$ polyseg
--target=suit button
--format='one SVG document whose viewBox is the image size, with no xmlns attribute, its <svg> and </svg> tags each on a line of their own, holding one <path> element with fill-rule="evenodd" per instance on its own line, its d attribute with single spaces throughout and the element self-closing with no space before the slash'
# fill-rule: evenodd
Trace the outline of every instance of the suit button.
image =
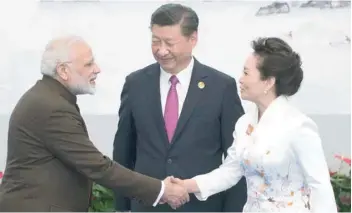
<svg viewBox="0 0 352 213">
<path fill-rule="evenodd" d="M 168 164 L 172 164 L 172 159 L 168 159 L 167 162 Z"/>
</svg>

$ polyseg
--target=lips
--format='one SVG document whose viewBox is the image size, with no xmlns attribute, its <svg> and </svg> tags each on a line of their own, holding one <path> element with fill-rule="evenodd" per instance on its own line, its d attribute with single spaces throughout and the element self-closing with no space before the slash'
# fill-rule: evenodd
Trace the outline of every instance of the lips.
<svg viewBox="0 0 352 213">
<path fill-rule="evenodd" d="M 172 59 L 173 58 L 161 59 L 159 57 L 159 61 L 164 62 L 166 63 L 171 61 Z"/>
<path fill-rule="evenodd" d="M 90 81 L 91 84 L 95 84 L 96 76 L 94 79 L 93 77 Z"/>
</svg>

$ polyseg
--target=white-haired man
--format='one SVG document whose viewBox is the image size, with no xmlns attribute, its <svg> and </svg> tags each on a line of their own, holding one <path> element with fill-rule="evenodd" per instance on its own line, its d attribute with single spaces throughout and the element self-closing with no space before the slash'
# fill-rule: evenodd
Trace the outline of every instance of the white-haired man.
<svg viewBox="0 0 352 213">
<path fill-rule="evenodd" d="M 89 138 L 84 121 L 80 114 L 76 101 L 76 95 L 85 94 L 93 94 L 95 90 L 95 80 L 101 71 L 95 62 L 91 48 L 82 38 L 75 36 L 69 36 L 52 40 L 46 47 L 42 58 L 41 71 L 44 77 L 40 80 L 22 96 L 11 114 L 8 133 L 8 149 L 6 167 L 0 190 L 0 211 L 19 211 L 33 212 L 53 211 L 80 212 L 87 211 L 89 206 L 92 186 L 93 181 L 118 191 L 123 195 L 137 200 L 148 205 L 156 205 L 160 202 L 167 202 L 174 207 L 178 207 L 189 200 L 189 196 L 183 187 L 173 184 L 168 180 L 161 181 L 129 170 L 110 159 L 97 150 Z"/>
</svg>

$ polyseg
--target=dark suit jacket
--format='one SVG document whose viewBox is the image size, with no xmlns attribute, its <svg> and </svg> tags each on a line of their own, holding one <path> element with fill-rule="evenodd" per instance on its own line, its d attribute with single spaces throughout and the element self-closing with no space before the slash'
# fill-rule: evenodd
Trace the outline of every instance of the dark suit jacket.
<svg viewBox="0 0 352 213">
<path fill-rule="evenodd" d="M 89 139 L 86 127 L 76 102 L 76 96 L 73 95 L 57 81 L 49 77 L 44 77 L 39 81 L 23 95 L 14 109 L 10 118 L 8 136 L 8 152 L 5 172 L 0 189 L 0 211 L 25 211 L 29 212 L 34 211 L 38 212 L 49 211 L 87 211 L 90 201 L 92 180 L 107 187 L 115 189 L 119 194 L 139 199 L 147 205 L 152 205 L 156 199 L 161 189 L 161 181 L 131 171 L 111 160 L 98 151 Z"/>
<path fill-rule="evenodd" d="M 155 63 L 131 74 L 127 77 L 121 96 L 121 105 L 119 111 L 118 129 L 115 136 L 113 156 L 114 160 L 131 169 L 158 179 L 162 179 L 172 175 L 182 179 L 191 178 L 197 175 L 209 172 L 221 165 L 222 161 L 222 155 L 233 142 L 233 133 L 236 121 L 244 112 L 238 94 L 235 80 L 231 77 L 214 69 L 202 64 L 195 60 L 190 85 L 171 145 L 168 141 L 163 119 L 160 96 L 160 69 L 159 64 Z M 243 178 L 236 186 L 224 193 L 212 196 L 206 201 L 198 201 L 192 194 L 190 202 L 181 207 L 178 211 L 202 211 L 215 212 L 224 211 L 241 212 L 246 200 L 246 185 Z M 116 193 L 116 210 L 149 211 L 173 211 L 168 205 L 160 205 L 155 208 L 150 208 L 131 201 Z M 204 82 L 205 86 L 202 90 L 197 86 L 200 81 Z"/>
</svg>

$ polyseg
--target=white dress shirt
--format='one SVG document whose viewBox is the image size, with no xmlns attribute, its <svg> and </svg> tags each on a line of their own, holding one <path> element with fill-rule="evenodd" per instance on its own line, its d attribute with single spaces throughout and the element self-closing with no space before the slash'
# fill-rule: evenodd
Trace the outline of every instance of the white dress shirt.
<svg viewBox="0 0 352 213">
<path fill-rule="evenodd" d="M 191 79 L 194 62 L 193 56 L 192 59 L 188 66 L 183 70 L 179 72 L 176 76 L 178 78 L 179 82 L 176 86 L 177 93 L 178 97 L 179 107 L 179 116 L 180 116 L 182 109 L 187 93 Z M 160 93 L 162 108 L 163 115 L 164 115 L 165 107 L 168 93 L 171 85 L 170 78 L 173 75 L 160 68 L 161 69 L 160 76 Z"/>
<path fill-rule="evenodd" d="M 191 79 L 194 62 L 193 56 L 191 60 L 191 61 L 187 67 L 183 70 L 179 72 L 176 76 L 179 81 L 179 82 L 176 86 L 177 93 L 178 97 L 179 109 L 179 116 L 180 116 L 182 109 L 187 93 Z M 160 73 L 160 93 L 162 108 L 162 112 L 164 116 L 165 107 L 168 93 L 171 85 L 170 78 L 172 75 L 164 70 L 160 67 L 161 72 Z M 159 202 L 164 192 L 165 187 L 163 181 L 162 182 L 162 187 L 160 191 L 159 195 L 153 206 L 156 206 Z"/>
</svg>

